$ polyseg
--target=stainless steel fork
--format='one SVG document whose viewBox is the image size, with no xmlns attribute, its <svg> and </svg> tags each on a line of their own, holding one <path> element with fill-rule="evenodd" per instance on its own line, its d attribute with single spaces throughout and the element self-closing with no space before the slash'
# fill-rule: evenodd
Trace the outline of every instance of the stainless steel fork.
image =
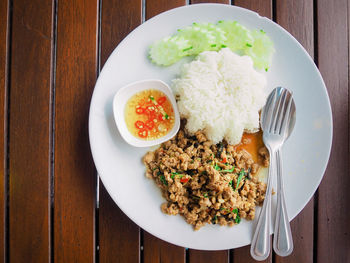
<svg viewBox="0 0 350 263">
<path fill-rule="evenodd" d="M 276 172 L 275 169 L 276 165 L 275 162 L 276 154 L 283 144 L 286 138 L 287 130 L 290 119 L 290 112 L 292 103 L 291 94 L 288 90 L 278 87 L 270 94 L 261 115 L 261 125 L 263 132 L 263 140 L 270 153 L 270 164 L 266 191 L 264 203 L 260 213 L 258 221 L 252 242 L 250 251 L 253 258 L 257 260 L 265 260 L 269 255 L 271 248 L 270 235 L 271 211 L 272 175 Z"/>
</svg>

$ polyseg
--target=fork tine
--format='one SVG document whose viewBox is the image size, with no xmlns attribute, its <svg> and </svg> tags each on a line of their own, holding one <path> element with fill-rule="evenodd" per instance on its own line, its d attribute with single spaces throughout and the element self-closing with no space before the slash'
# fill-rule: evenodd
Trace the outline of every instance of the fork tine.
<svg viewBox="0 0 350 263">
<path fill-rule="evenodd" d="M 271 133 L 275 133 L 277 120 L 279 119 L 282 105 L 283 104 L 285 92 L 286 92 L 285 89 L 281 88 L 280 87 L 279 97 L 278 95 L 277 101 L 273 110 L 273 119 L 270 123 L 269 132 Z"/>
<path fill-rule="evenodd" d="M 288 91 L 285 89 L 283 94 L 281 96 L 280 105 L 279 103 L 278 113 L 276 119 L 276 123 L 274 127 L 273 126 L 275 134 L 279 134 L 282 121 L 284 117 L 286 100 L 287 100 Z"/>
<path fill-rule="evenodd" d="M 291 116 L 290 116 L 292 104 L 293 99 L 292 98 L 292 94 L 289 94 L 289 99 L 284 116 L 284 118 L 281 125 L 279 134 L 283 135 L 283 133 L 284 135 L 288 126 L 289 122 Z"/>
</svg>

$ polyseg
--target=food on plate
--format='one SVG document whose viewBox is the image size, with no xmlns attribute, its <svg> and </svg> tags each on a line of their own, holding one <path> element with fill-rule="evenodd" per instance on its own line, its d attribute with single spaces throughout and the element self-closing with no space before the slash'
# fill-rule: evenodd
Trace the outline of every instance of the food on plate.
<svg viewBox="0 0 350 263">
<path fill-rule="evenodd" d="M 133 95 L 127 102 L 125 108 L 125 121 L 128 129 L 135 137 L 146 140 L 153 140 L 164 136 L 174 127 L 174 111 L 171 103 L 168 97 L 162 92 L 158 90 L 154 90 L 150 89 L 139 92 Z"/>
<path fill-rule="evenodd" d="M 259 181 L 257 175 L 260 168 L 269 165 L 269 157 L 267 149 L 263 145 L 260 132 L 244 138 L 241 144 L 235 146 L 228 144 L 224 141 L 216 144 L 209 140 L 203 132 L 199 131 L 194 135 L 190 135 L 183 126 L 175 137 L 164 143 L 155 151 L 150 151 L 144 156 L 143 161 L 146 167 L 146 176 L 154 179 L 156 183 L 161 189 L 166 202 L 162 204 L 161 208 L 164 213 L 174 215 L 179 214 L 183 216 L 189 224 L 193 225 L 195 230 L 206 224 L 234 225 L 239 223 L 242 218 L 252 220 L 255 215 L 255 207 L 263 202 L 267 185 Z"/>
<path fill-rule="evenodd" d="M 172 36 L 169 36 L 155 42 L 150 46 L 149 55 L 152 62 L 161 66 L 168 66 L 178 61 L 183 57 L 193 55 L 197 55 L 205 51 L 217 51 L 228 46 L 232 51 L 243 55 L 247 55 L 251 57 L 256 68 L 261 69 L 268 70 L 274 51 L 273 43 L 263 30 L 250 30 L 237 22 L 232 20 L 225 21 L 219 21 L 215 24 L 211 23 L 195 23 L 182 29 L 178 29 L 177 33 Z"/>
<path fill-rule="evenodd" d="M 254 219 L 256 206 L 263 204 L 267 184 L 259 180 L 258 175 L 260 168 L 269 166 L 269 155 L 262 139 L 262 134 L 259 130 L 259 113 L 266 101 L 265 89 L 267 83 L 266 76 L 256 69 L 268 70 L 274 50 L 272 42 L 263 30 L 249 30 L 235 21 L 220 21 L 216 24 L 208 23 L 195 23 L 180 30 L 174 35 L 155 42 L 150 48 L 149 55 L 153 63 L 163 66 L 171 65 L 185 56 L 196 55 L 197 57 L 189 63 L 182 65 L 179 76 L 172 81 L 171 87 L 176 98 L 179 112 L 182 119 L 181 129 L 174 138 L 162 144 L 157 150 L 148 152 L 143 158 L 146 169 L 146 176 L 154 179 L 166 200 L 161 207 L 164 213 L 172 215 L 181 214 L 196 230 L 206 224 L 236 225 L 244 218 L 250 220 Z"/>
<path fill-rule="evenodd" d="M 244 131 L 251 132 L 255 132 L 259 130 L 259 112 L 265 103 L 266 97 L 265 93 L 266 77 L 254 69 L 252 59 L 247 56 L 239 56 L 226 47 L 218 52 L 214 51 L 207 51 L 200 54 L 197 59 L 187 64 L 183 65 L 179 78 L 173 80 L 172 88 L 177 99 L 178 108 L 182 118 L 187 119 L 186 130 L 192 135 L 199 130 L 203 131 L 209 140 L 216 144 L 224 139 L 230 144 L 234 145 L 240 142 Z"/>
</svg>

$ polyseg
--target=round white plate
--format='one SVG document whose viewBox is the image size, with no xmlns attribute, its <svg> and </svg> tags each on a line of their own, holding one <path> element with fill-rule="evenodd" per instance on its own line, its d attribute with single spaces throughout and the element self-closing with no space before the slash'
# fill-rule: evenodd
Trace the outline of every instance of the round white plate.
<svg viewBox="0 0 350 263">
<path fill-rule="evenodd" d="M 238 225 L 233 227 L 223 227 L 216 225 L 208 225 L 196 231 L 180 216 L 170 216 L 162 213 L 160 207 L 163 200 L 160 191 L 152 180 L 146 178 L 144 174 L 145 169 L 141 159 L 148 149 L 141 149 L 130 146 L 121 138 L 114 121 L 112 107 L 113 96 L 120 87 L 135 81 L 145 79 L 160 79 L 169 84 L 178 72 L 181 62 L 169 67 L 159 67 L 152 64 L 147 58 L 148 46 L 156 40 L 175 33 L 177 29 L 187 26 L 194 22 L 216 22 L 220 20 L 236 20 L 250 29 L 263 29 L 273 41 L 276 49 L 271 67 L 267 75 L 269 90 L 280 85 L 293 91 L 297 112 L 297 119 L 294 131 L 284 147 L 283 155 L 284 163 L 284 178 L 286 202 L 290 219 L 294 218 L 308 202 L 317 188 L 323 176 L 329 157 L 332 139 L 332 118 L 330 104 L 325 85 L 319 72 L 312 59 L 299 43 L 285 30 L 270 20 L 251 11 L 233 6 L 217 4 L 200 4 L 177 8 L 161 14 L 147 21 L 130 33 L 117 47 L 107 61 L 97 81 L 90 106 L 89 131 L 92 154 L 99 175 L 111 197 L 128 217 L 145 230 L 161 239 L 177 245 L 196 249 L 215 250 L 234 248 L 250 244 L 256 220 L 252 222 L 244 220 Z"/>
</svg>

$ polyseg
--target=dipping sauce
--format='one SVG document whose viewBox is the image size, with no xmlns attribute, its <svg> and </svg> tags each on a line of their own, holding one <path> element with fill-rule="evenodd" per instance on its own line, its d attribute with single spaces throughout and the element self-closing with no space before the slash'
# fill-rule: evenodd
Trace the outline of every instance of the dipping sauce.
<svg viewBox="0 0 350 263">
<path fill-rule="evenodd" d="M 255 163 L 260 163 L 259 156 L 258 152 L 260 148 L 264 146 L 263 140 L 262 137 L 262 131 L 258 131 L 260 132 L 252 133 L 243 133 L 242 140 L 241 138 L 241 143 L 235 146 L 238 151 L 243 149 L 247 151 L 252 157 Z"/>
<path fill-rule="evenodd" d="M 135 94 L 127 101 L 125 109 L 125 120 L 127 127 L 131 134 L 138 138 L 146 140 L 154 140 L 164 136 L 173 128 L 175 120 L 174 115 L 174 111 L 171 103 L 167 96 L 162 92 L 158 90 L 151 90 L 145 90 Z"/>
</svg>

